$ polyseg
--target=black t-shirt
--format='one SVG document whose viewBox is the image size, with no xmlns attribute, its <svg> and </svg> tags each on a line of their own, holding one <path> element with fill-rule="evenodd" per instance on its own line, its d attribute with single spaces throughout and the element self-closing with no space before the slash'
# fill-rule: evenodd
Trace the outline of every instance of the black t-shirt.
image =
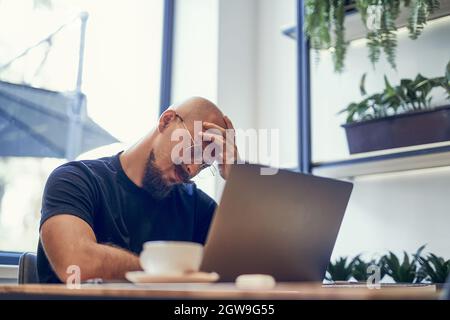
<svg viewBox="0 0 450 320">
<path fill-rule="evenodd" d="M 98 243 L 111 244 L 128 250 L 137 254 L 141 252 L 144 242 L 155 240 L 167 240 L 190 241 L 204 244 L 216 205 L 213 200 L 193 184 L 184 184 L 175 186 L 168 197 L 162 200 L 155 200 L 149 193 L 135 185 L 127 176 L 123 170 L 119 160 L 119 155 L 95 160 L 69 162 L 59 167 L 53 171 L 46 184 L 43 197 L 40 226 L 50 217 L 60 214 L 69 214 L 79 217 L 88 223 L 95 233 Z M 39 240 L 37 258 L 37 263 L 39 280 L 43 283 L 56 283 L 60 282 L 49 263 L 40 241 Z"/>
</svg>

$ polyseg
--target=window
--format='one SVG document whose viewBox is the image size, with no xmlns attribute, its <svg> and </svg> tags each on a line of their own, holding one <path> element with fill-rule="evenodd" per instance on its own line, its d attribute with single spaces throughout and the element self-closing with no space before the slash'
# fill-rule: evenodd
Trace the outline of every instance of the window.
<svg viewBox="0 0 450 320">
<path fill-rule="evenodd" d="M 18 124 L 11 115 L 27 112 L 31 107 L 45 109 L 40 111 L 41 122 L 34 126 L 31 134 L 39 134 L 39 130 L 47 130 L 41 139 L 53 141 L 69 129 L 71 125 L 57 127 L 42 115 L 52 99 L 77 103 L 85 100 L 73 95 L 77 85 L 77 78 L 81 28 L 81 19 L 77 16 L 82 12 L 88 12 L 85 37 L 84 65 L 81 91 L 86 97 L 85 104 L 90 126 L 107 137 L 101 144 L 108 144 L 116 140 L 120 142 L 106 147 L 106 152 L 112 153 L 121 150 L 124 144 L 133 143 L 156 125 L 159 109 L 159 102 L 164 0 L 75 0 L 71 1 L 57 0 L 1 0 L 0 5 L 0 94 L 0 251 L 36 251 L 42 192 L 47 178 L 53 169 L 66 161 L 65 157 L 46 156 L 42 148 L 40 157 L 27 156 L 17 157 L 5 143 L 6 133 L 11 133 L 12 125 Z M 2 107 L 10 97 L 3 93 L 23 87 L 36 105 L 27 101 L 25 107 L 17 100 L 11 101 L 9 118 L 5 117 Z M 17 149 L 28 150 L 29 138 L 23 131 L 15 143 Z M 86 135 L 81 135 L 81 145 L 91 146 Z M 50 40 L 39 42 L 58 30 Z M 54 102 L 52 108 L 65 107 Z M 67 139 L 68 143 L 62 147 L 67 148 L 72 140 Z M 101 153 L 90 152 L 93 157 Z M 44 99 L 40 100 L 41 95 L 49 95 Z M 21 85 L 10 87 L 9 83 Z M 78 149 L 86 152 L 90 148 Z M 33 48 L 21 55 L 29 47 Z M 36 90 L 29 87 L 44 88 Z M 5 150 L 11 151 L 5 156 Z"/>
</svg>

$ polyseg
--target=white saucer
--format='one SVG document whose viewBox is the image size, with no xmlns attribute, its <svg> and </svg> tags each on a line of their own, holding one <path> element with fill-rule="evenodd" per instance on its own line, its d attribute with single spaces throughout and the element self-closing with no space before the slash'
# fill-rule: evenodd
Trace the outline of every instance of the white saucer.
<svg viewBox="0 0 450 320">
<path fill-rule="evenodd" d="M 210 273 L 202 272 L 196 272 L 178 275 L 174 274 L 160 275 L 153 275 L 149 274 L 144 271 L 132 271 L 125 274 L 126 279 L 132 282 L 137 284 L 142 283 L 206 283 L 215 282 L 219 279 L 219 275 L 214 272 Z"/>
</svg>

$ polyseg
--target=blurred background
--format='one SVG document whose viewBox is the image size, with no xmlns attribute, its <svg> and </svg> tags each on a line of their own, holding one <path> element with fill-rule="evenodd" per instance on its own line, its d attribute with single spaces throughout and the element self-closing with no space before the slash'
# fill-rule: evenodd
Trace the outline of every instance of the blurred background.
<svg viewBox="0 0 450 320">
<path fill-rule="evenodd" d="M 390 250 L 396 253 L 412 252 L 425 243 L 428 250 L 449 258 L 450 192 L 450 142 L 446 141 L 350 154 L 345 128 L 346 113 L 337 114 L 351 103 L 362 100 L 362 90 L 368 95 L 375 94 L 386 87 L 385 76 L 393 87 L 406 78 L 415 79 L 419 73 L 428 78 L 444 76 L 450 57 L 450 21 L 448 1 L 441 1 L 439 14 L 431 17 L 416 40 L 411 38 L 406 23 L 398 25 L 395 42 L 395 68 L 382 49 L 378 63 L 371 63 L 365 27 L 357 24 L 346 25 L 346 31 L 360 33 L 346 40 L 344 65 L 336 72 L 336 45 L 316 50 L 303 32 L 299 38 L 297 23 L 299 11 L 296 0 L 94 0 L 0 0 L 0 81 L 23 86 L 19 88 L 4 85 L 6 96 L 15 90 L 27 90 L 33 102 L 54 111 L 41 111 L 42 118 L 31 133 L 56 138 L 46 143 L 46 148 L 59 146 L 59 155 L 42 152 L 38 157 L 29 155 L 15 156 L 10 152 L 0 153 L 0 251 L 36 251 L 41 194 L 47 177 L 52 170 L 69 159 L 93 158 L 114 154 L 138 139 L 155 125 L 159 114 L 168 104 L 195 95 L 203 96 L 218 104 L 233 121 L 236 128 L 277 129 L 280 137 L 279 158 L 281 167 L 309 172 L 313 174 L 354 181 L 355 187 L 332 257 L 362 254 L 372 257 Z M 58 113 L 52 99 L 62 99 L 68 108 L 57 124 L 45 127 L 44 113 Z M 218 177 L 196 182 L 218 201 L 224 184 Z M 429 108 L 450 105 L 445 90 L 436 87 L 427 94 L 433 99 Z M 348 22 L 361 19 L 352 2 L 345 1 L 345 14 Z M 14 102 L 22 105 L 20 113 L 34 107 L 25 101 Z M 80 47 L 84 46 L 82 76 L 80 85 Z M 88 13 L 84 41 L 82 35 L 83 13 Z M 13 145 L 25 144 L 26 139 L 19 139 Z M 58 29 L 50 40 L 41 42 Z"/>
<path fill-rule="evenodd" d="M 44 114 L 49 107 L 58 108 L 61 113 L 66 114 L 63 104 L 70 104 L 74 99 L 54 98 L 59 95 L 76 96 L 80 54 L 81 14 L 87 13 L 82 76 L 82 92 L 85 96 L 87 113 L 95 128 L 102 128 L 112 136 L 91 142 L 89 147 L 105 145 L 100 151 L 91 151 L 90 157 L 94 158 L 118 152 L 128 143 L 132 143 L 144 135 L 154 125 L 159 113 L 159 96 L 161 67 L 163 16 L 163 1 L 117 1 L 1 0 L 0 5 L 0 66 L 14 60 L 7 68 L 0 68 L 0 80 L 5 82 L 26 85 L 25 90 L 31 95 L 30 100 L 44 108 Z M 19 157 L 9 156 L 0 158 L 0 250 L 11 251 L 36 251 L 41 197 L 46 179 L 53 169 L 67 161 L 65 153 L 51 158 L 52 152 L 35 157 Z M 64 136 L 69 127 L 69 123 L 54 123 L 50 115 L 42 116 L 41 123 L 33 125 L 34 131 L 45 130 L 44 136 Z M 28 149 L 33 142 L 23 138 L 15 140 L 11 143 Z M 46 92 L 32 92 L 27 86 L 49 90 L 56 93 L 48 98 Z M 16 107 L 18 113 L 35 111 L 21 105 Z M 80 148 L 77 153 L 68 157 L 72 160 L 81 156 L 85 148 Z M 60 147 L 64 150 L 68 147 L 63 139 Z M 46 121 L 51 122 L 48 129 L 42 129 Z M 49 41 L 42 41 L 55 32 Z M 52 105 L 51 98 L 59 100 Z M 13 60 L 28 49 L 26 54 Z"/>
</svg>

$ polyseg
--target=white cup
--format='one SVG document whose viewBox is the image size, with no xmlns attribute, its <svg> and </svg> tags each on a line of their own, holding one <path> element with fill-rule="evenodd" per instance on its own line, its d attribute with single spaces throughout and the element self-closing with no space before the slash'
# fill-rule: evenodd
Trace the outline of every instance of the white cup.
<svg viewBox="0 0 450 320">
<path fill-rule="evenodd" d="M 191 242 L 173 241 L 152 241 L 144 243 L 144 248 L 140 256 L 140 263 L 145 272 L 152 275 L 180 275 L 185 273 L 194 272 L 199 270 L 203 255 L 203 246 L 200 244 Z"/>
</svg>

